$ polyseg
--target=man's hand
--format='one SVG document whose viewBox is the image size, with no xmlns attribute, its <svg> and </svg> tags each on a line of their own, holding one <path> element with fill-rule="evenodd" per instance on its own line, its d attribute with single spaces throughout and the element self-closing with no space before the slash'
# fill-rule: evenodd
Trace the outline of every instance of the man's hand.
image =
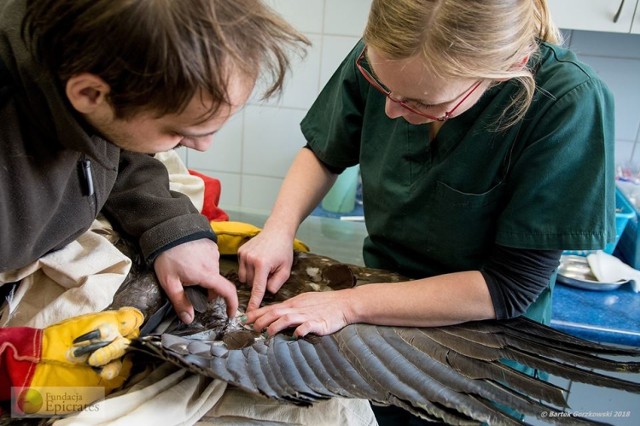
<svg viewBox="0 0 640 426">
<path fill-rule="evenodd" d="M 180 319 L 187 324 L 192 323 L 194 316 L 194 308 L 183 290 L 185 286 L 197 285 L 207 289 L 209 301 L 220 296 L 226 301 L 228 317 L 234 317 L 238 307 L 238 301 L 236 287 L 219 273 L 219 253 L 217 245 L 209 239 L 201 239 L 181 244 L 166 251 L 159 255 L 154 264 L 155 271 L 159 281 L 166 293 Z"/>
</svg>

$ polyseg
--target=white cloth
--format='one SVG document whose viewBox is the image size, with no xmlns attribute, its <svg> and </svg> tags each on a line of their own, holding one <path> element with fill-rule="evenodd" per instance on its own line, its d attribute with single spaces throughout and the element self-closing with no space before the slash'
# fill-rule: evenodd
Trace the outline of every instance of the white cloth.
<svg viewBox="0 0 640 426">
<path fill-rule="evenodd" d="M 201 426 L 216 425 L 254 425 L 259 426 L 274 425 L 353 426 L 361 426 L 378 425 L 368 401 L 357 399 L 334 398 L 316 403 L 307 407 L 302 407 L 291 404 L 279 402 L 250 394 L 230 385 L 218 404 L 203 417 L 197 424 Z"/>
<path fill-rule="evenodd" d="M 122 254 L 106 236 L 110 235 L 110 226 L 96 219 L 91 229 L 63 248 L 47 255 L 32 264 L 18 270 L 0 273 L 0 284 L 21 281 L 14 295 L 3 307 L 0 317 L 0 326 L 23 326 L 43 328 L 68 318 L 82 314 L 100 311 L 106 308 L 111 302 L 115 293 L 128 274 L 132 261 Z"/>
<path fill-rule="evenodd" d="M 632 289 L 636 293 L 640 292 L 640 271 L 637 270 L 626 264 L 616 257 L 602 251 L 598 251 L 587 256 L 587 261 L 594 276 L 601 282 L 614 283 L 624 281 L 629 281 Z"/>
<path fill-rule="evenodd" d="M 189 373 L 166 362 L 140 382 L 127 389 L 126 393 L 115 395 L 95 404 L 92 408 L 56 421 L 53 426 L 85 426 L 104 425 L 119 426 L 152 424 L 166 426 L 198 425 L 200 426 L 227 425 L 241 426 L 248 425 L 264 426 L 271 425 L 356 426 L 375 426 L 377 422 L 367 401 L 337 398 L 317 403 L 309 407 L 301 407 L 252 395 L 220 381 Z"/>
<path fill-rule="evenodd" d="M 162 162 L 168 170 L 170 182 L 170 189 L 177 192 L 180 192 L 188 196 L 198 211 L 202 211 L 204 204 L 204 193 L 205 185 L 203 180 L 199 177 L 191 175 L 179 156 L 175 150 L 155 154 L 155 158 Z"/>
<path fill-rule="evenodd" d="M 112 396 L 93 405 L 93 407 L 55 422 L 54 426 L 66 426 L 71 425 L 78 426 L 111 425 L 115 426 L 138 425 L 192 425 L 217 403 L 222 396 L 227 386 L 225 382 L 209 379 L 203 376 L 191 374 L 166 362 L 140 382 L 130 388 L 124 393 L 118 396 Z"/>
</svg>

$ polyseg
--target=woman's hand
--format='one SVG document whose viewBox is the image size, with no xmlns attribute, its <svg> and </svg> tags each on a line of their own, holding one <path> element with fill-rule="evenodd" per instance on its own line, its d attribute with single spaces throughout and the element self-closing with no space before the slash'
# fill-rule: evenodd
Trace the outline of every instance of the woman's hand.
<svg viewBox="0 0 640 426">
<path fill-rule="evenodd" d="M 237 291 L 235 285 L 219 274 L 219 254 L 217 245 L 210 239 L 200 239 L 178 245 L 160 254 L 153 264 L 159 281 L 180 318 L 186 324 L 191 323 L 194 317 L 194 309 L 192 305 L 184 291 L 184 286 L 197 285 L 207 289 L 209 301 L 218 296 L 222 296 L 226 303 L 228 317 L 233 317 L 237 311 L 238 303 Z"/>
<path fill-rule="evenodd" d="M 240 282 L 246 283 L 252 287 L 251 296 L 246 311 L 251 311 L 258 308 L 267 290 L 275 294 L 289 277 L 293 261 L 293 240 L 278 233 L 271 233 L 266 229 L 238 248 L 238 260 L 239 264 L 238 275 Z"/>
<path fill-rule="evenodd" d="M 240 320 L 247 324 L 253 324 L 253 328 L 258 331 L 266 330 L 270 337 L 287 328 L 295 327 L 294 336 L 302 337 L 310 333 L 325 335 L 333 333 L 351 323 L 355 322 L 350 300 L 354 292 L 353 288 L 345 290 L 322 292 L 310 292 L 301 294 L 281 303 L 267 306 L 248 312 Z"/>
</svg>

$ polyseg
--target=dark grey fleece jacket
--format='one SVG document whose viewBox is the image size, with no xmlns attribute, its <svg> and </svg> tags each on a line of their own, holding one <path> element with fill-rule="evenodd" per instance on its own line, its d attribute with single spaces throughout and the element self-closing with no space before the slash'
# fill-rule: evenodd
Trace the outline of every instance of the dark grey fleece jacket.
<svg viewBox="0 0 640 426">
<path fill-rule="evenodd" d="M 101 211 L 122 231 L 137 239 L 146 259 L 150 261 L 163 251 L 180 243 L 201 238 L 215 238 L 207 219 L 199 213 L 186 196 L 170 191 L 167 171 L 161 163 L 150 156 L 125 151 L 82 126 L 55 79 L 33 61 L 20 36 L 20 28 L 25 4 L 24 0 L 0 0 L 0 272 L 23 267 L 50 252 L 61 248 L 85 232 Z"/>
</svg>

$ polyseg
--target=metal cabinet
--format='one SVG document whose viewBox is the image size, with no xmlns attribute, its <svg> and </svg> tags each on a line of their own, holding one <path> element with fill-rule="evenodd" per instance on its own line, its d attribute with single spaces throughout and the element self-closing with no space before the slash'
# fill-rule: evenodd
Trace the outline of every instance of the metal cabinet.
<svg viewBox="0 0 640 426">
<path fill-rule="evenodd" d="M 593 31 L 600 31 L 622 33 L 640 33 L 640 13 L 639 0 L 548 0 L 551 15 L 554 21 L 560 28 Z"/>
</svg>

